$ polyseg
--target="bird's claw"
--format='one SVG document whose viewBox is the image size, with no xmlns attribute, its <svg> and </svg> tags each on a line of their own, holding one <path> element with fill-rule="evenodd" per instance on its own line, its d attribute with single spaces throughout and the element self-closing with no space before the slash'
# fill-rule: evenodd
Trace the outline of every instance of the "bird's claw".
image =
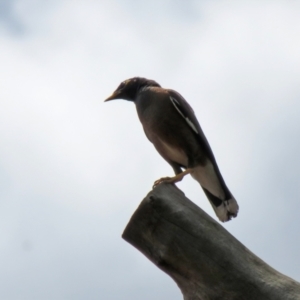
<svg viewBox="0 0 300 300">
<path fill-rule="evenodd" d="M 154 182 L 153 187 L 154 188 L 163 182 L 169 183 L 173 183 L 172 178 L 173 177 L 163 177 L 159 179 Z"/>
<path fill-rule="evenodd" d="M 184 171 L 180 173 L 173 177 L 163 177 L 155 181 L 153 187 L 154 188 L 158 185 L 162 183 L 163 182 L 173 184 L 182 180 L 184 176 L 190 173 L 191 173 L 191 168 L 190 170 L 189 168 Z"/>
</svg>

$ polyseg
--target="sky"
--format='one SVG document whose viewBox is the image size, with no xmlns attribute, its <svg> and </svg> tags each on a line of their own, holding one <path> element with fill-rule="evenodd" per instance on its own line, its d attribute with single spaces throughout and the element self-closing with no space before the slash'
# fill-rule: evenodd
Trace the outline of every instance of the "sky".
<svg viewBox="0 0 300 300">
<path fill-rule="evenodd" d="M 300 5 L 298 1 L 207 1 L 178 1 L 158 0 L 150 1 L 114 0 L 110 1 L 32 0 L 0 0 L 0 252 L 0 298 L 6 300 L 157 299 L 182 299 L 182 294 L 174 282 L 120 236 L 136 208 L 158 178 L 172 175 L 172 169 L 156 152 L 145 136 L 132 103 L 125 101 L 103 102 L 123 80 L 136 76 L 154 79 L 164 87 L 175 89 L 191 104 L 212 148 L 225 181 L 239 203 L 240 211 L 237 218 L 222 225 L 233 235 L 260 258 L 282 273 L 300 281 L 300 239 L 299 235 L 300 187 L 300 143 L 299 139 L 300 125 Z M 177 185 L 194 202 L 216 219 L 212 209 L 198 183 L 188 176 Z"/>
</svg>

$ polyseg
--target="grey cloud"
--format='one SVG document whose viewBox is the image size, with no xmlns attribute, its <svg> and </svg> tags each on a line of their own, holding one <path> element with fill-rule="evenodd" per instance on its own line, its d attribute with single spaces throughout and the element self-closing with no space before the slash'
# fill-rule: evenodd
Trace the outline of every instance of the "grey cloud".
<svg viewBox="0 0 300 300">
<path fill-rule="evenodd" d="M 182 299 L 179 289 L 165 274 L 158 270 L 139 253 L 121 239 L 121 234 L 132 213 L 158 177 L 171 175 L 172 171 L 156 152 L 146 138 L 137 118 L 134 106 L 124 101 L 102 103 L 123 79 L 137 75 L 150 77 L 167 87 L 176 89 L 191 103 L 208 138 L 228 184 L 238 200 L 241 208 L 240 216 L 225 227 L 254 252 L 280 271 L 299 280 L 300 274 L 296 265 L 299 249 L 298 235 L 299 161 L 298 123 L 299 109 L 299 45 L 297 41 L 300 32 L 299 7 L 291 2 L 284 4 L 264 2 L 259 4 L 247 2 L 233 4 L 226 1 L 213 3 L 204 1 L 199 5 L 192 1 L 182 13 L 180 3 L 172 7 L 169 1 L 163 2 L 159 18 L 152 22 L 154 17 L 146 13 L 155 10 L 157 3 L 149 3 L 136 9 L 143 12 L 142 17 L 135 17 L 135 7 L 129 0 L 126 5 L 116 0 L 104 5 L 93 1 L 77 2 L 65 1 L 55 2 L 33 9 L 33 1 L 24 1 L 16 9 L 17 21 L 29 31 L 21 38 L 5 34 L 0 36 L 1 87 L 0 92 L 0 179 L 1 183 L 0 230 L 1 298 L 10 300 L 27 299 Z M 187 196 L 213 216 L 211 209 L 197 183 L 187 177 L 179 186 Z"/>
</svg>

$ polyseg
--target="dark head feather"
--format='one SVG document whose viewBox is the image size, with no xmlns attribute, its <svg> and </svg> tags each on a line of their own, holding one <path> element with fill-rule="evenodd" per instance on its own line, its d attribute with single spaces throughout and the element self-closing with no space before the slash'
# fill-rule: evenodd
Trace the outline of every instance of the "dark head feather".
<svg viewBox="0 0 300 300">
<path fill-rule="evenodd" d="M 104 101 L 108 101 L 116 99 L 124 99 L 130 101 L 135 101 L 136 97 L 138 93 L 142 88 L 149 87 L 160 87 L 160 85 L 156 82 L 155 81 L 140 77 L 133 77 L 122 82 L 110 97 L 109 97 Z"/>
</svg>

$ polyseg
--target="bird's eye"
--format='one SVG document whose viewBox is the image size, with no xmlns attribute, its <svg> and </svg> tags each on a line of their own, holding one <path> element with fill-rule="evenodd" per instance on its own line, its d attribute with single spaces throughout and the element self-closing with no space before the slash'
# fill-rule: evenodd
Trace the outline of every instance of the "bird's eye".
<svg viewBox="0 0 300 300">
<path fill-rule="evenodd" d="M 131 80 L 127 80 L 123 81 L 119 86 L 118 89 L 123 89 L 129 84 Z"/>
<path fill-rule="evenodd" d="M 125 87 L 126 83 L 127 82 L 123 82 L 119 85 L 118 89 L 123 89 Z"/>
</svg>

